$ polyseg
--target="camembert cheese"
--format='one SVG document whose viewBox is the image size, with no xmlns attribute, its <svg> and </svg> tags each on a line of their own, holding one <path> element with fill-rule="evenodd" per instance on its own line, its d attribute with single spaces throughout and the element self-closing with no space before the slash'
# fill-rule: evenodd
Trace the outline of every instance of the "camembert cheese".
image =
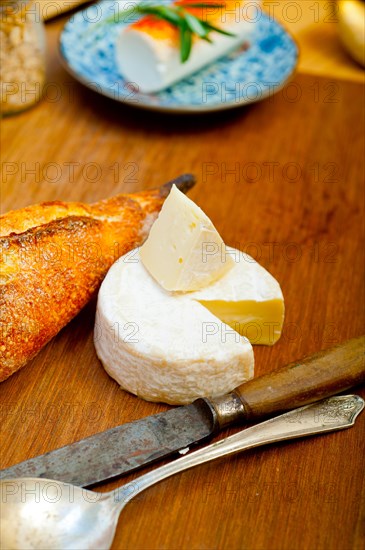
<svg viewBox="0 0 365 550">
<path fill-rule="evenodd" d="M 226 254 L 226 248 L 222 239 L 211 221 L 200 208 L 174 185 L 150 231 L 148 238 L 140 249 L 140 256 L 143 263 L 149 272 L 164 289 L 172 291 L 193 291 L 201 289 L 220 278 L 233 267 L 234 261 L 230 254 Z"/>
<path fill-rule="evenodd" d="M 228 249 L 233 262 L 233 268 L 215 282 L 196 292 L 182 293 L 166 291 L 148 272 L 139 258 L 138 249 L 119 259 L 108 272 L 99 292 L 94 338 L 97 353 L 107 372 L 125 389 L 147 400 L 178 404 L 188 403 L 199 397 L 221 395 L 232 390 L 253 376 L 254 360 L 252 347 L 246 335 L 255 343 L 274 343 L 280 335 L 284 314 L 284 304 L 280 286 L 270 274 L 250 257 L 234 249 Z"/>
<path fill-rule="evenodd" d="M 284 320 L 284 298 L 279 284 L 272 275 L 247 254 L 227 246 L 226 253 L 231 255 L 234 260 L 234 268 L 221 279 L 199 291 L 190 294 L 190 298 L 196 300 L 207 308 L 217 317 L 233 328 L 242 335 L 248 338 L 252 344 L 273 345 L 280 338 Z"/>
</svg>

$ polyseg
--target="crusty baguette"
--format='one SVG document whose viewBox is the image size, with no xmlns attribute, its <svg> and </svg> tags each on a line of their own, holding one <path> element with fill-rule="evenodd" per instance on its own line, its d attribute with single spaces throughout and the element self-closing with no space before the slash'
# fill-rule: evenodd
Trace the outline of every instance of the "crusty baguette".
<svg viewBox="0 0 365 550">
<path fill-rule="evenodd" d="M 90 205 L 79 203 L 49 202 L 10 212 L 0 218 L 0 239 L 2 256 L 0 266 L 0 383 L 23 366 L 83 308 L 97 290 L 112 263 L 144 241 L 173 183 L 185 192 L 195 183 L 192 175 L 184 175 L 158 189 L 134 194 L 124 194 Z"/>
</svg>

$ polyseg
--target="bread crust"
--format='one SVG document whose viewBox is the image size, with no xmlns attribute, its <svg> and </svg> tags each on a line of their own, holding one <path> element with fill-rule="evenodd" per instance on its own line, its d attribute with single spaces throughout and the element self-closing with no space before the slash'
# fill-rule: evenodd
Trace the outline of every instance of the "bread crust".
<svg viewBox="0 0 365 550">
<path fill-rule="evenodd" d="M 0 382 L 6 379 L 33 358 L 86 304 L 98 289 L 109 268 L 117 259 L 143 242 L 173 183 L 180 183 L 180 178 L 158 189 L 129 195 L 124 194 L 90 205 L 80 203 L 48 202 L 9 212 L 0 218 L 0 243 L 1 247 L 0 282 Z M 195 179 L 186 175 L 179 187 L 192 187 Z"/>
</svg>

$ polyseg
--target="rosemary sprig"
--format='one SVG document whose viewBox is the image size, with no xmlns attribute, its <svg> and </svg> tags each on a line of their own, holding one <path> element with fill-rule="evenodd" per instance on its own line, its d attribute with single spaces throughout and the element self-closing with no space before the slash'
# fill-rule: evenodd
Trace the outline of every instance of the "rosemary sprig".
<svg viewBox="0 0 365 550">
<path fill-rule="evenodd" d="M 164 5 L 151 5 L 140 3 L 131 8 L 115 14 L 109 18 L 105 19 L 102 23 L 117 23 L 124 20 L 133 15 L 152 15 L 168 22 L 178 29 L 180 38 L 180 59 L 183 64 L 189 59 L 192 47 L 194 36 L 212 43 L 212 40 L 210 36 L 211 32 L 215 32 L 232 37 L 236 35 L 209 23 L 186 10 L 181 4 Z M 225 4 L 201 3 L 192 3 L 187 5 L 188 8 L 209 8 L 214 7 L 223 8 Z"/>
</svg>

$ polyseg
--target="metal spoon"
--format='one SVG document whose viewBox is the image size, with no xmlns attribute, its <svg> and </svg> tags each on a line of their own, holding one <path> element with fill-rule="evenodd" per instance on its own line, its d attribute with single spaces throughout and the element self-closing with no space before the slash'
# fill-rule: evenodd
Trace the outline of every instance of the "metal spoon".
<svg viewBox="0 0 365 550">
<path fill-rule="evenodd" d="M 355 395 L 349 395 L 330 398 L 292 411 L 259 424 L 203 448 L 156 469 L 109 493 L 98 493 L 58 481 L 36 478 L 23 478 L 0 481 L 0 545 L 3 550 L 16 549 L 67 549 L 71 550 L 102 549 L 109 549 L 113 540 L 120 512 L 129 501 L 138 494 L 154 484 L 172 475 L 208 461 L 243 450 L 266 444 L 350 427 L 364 407 L 364 400 Z"/>
</svg>

